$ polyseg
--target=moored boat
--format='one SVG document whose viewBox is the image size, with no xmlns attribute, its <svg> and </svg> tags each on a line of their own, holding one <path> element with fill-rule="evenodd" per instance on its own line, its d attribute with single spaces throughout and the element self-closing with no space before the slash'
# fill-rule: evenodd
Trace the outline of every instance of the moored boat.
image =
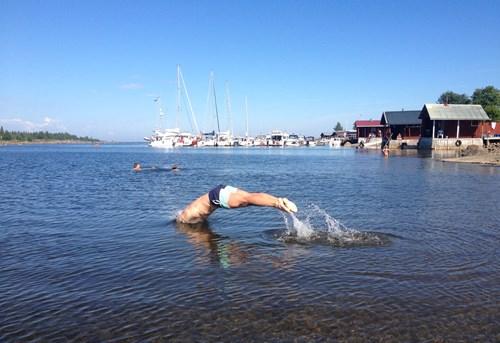
<svg viewBox="0 0 500 343">
<path fill-rule="evenodd" d="M 342 146 L 343 140 L 342 138 L 336 137 L 331 137 L 329 141 L 329 146 L 332 148 L 340 148 Z"/>
<path fill-rule="evenodd" d="M 270 136 L 267 141 L 267 145 L 269 146 L 284 147 L 285 143 L 289 136 L 288 133 L 278 130 L 273 130 Z"/>
</svg>

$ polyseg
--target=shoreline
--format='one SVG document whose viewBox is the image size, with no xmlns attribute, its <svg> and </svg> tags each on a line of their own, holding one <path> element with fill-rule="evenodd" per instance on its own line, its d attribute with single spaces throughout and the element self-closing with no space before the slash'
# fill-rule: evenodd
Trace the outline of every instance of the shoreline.
<svg viewBox="0 0 500 343">
<path fill-rule="evenodd" d="M 104 142 L 98 141 L 96 142 L 90 141 L 68 140 L 35 140 L 31 141 L 0 141 L 0 147 L 4 146 L 21 145 L 35 145 L 46 144 L 50 145 L 55 144 L 78 144 L 85 145 L 85 144 L 92 145 L 97 144 L 101 144 Z"/>
<path fill-rule="evenodd" d="M 500 154 L 496 153 L 482 153 L 477 155 L 446 158 L 442 158 L 438 160 L 449 163 L 460 163 L 475 164 L 493 166 L 500 166 Z M 31 141 L 0 141 L 0 147 L 32 145 L 94 145 L 98 146 L 110 142 L 98 141 L 91 141 L 69 140 L 35 140 Z"/>
<path fill-rule="evenodd" d="M 500 166 L 500 154 L 479 154 L 481 155 L 468 156 L 440 159 L 444 162 L 455 163 L 460 163 L 477 164 L 495 166 Z"/>
</svg>

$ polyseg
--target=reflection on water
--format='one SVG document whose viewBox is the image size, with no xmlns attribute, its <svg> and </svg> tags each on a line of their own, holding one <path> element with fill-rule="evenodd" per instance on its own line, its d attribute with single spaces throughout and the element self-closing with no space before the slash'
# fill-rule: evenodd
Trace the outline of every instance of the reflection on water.
<svg viewBox="0 0 500 343">
<path fill-rule="evenodd" d="M 381 153 L 351 149 L 187 149 L 160 151 L 137 145 L 103 145 L 98 149 L 82 146 L 46 146 L 2 147 L 0 153 L 0 342 L 91 342 L 280 341 L 399 342 L 468 341 L 493 342 L 499 338 L 500 212 L 500 167 L 447 164 L 415 152 L 403 151 L 384 159 Z M 273 209 L 252 207 L 214 212 L 207 222 L 194 227 L 175 223 L 173 214 L 218 183 L 289 197 L 300 209 L 294 218 Z M 180 171 L 135 173 L 130 170 L 134 160 L 150 166 L 182 165 Z"/>
<path fill-rule="evenodd" d="M 210 228 L 207 221 L 195 224 L 186 224 L 175 221 L 176 229 L 187 236 L 189 242 L 199 251 L 198 255 L 204 263 L 216 263 L 225 268 L 232 266 L 238 266 L 246 262 L 248 258 L 248 253 L 243 246 L 231 241 L 227 238 L 217 234 Z"/>
<path fill-rule="evenodd" d="M 208 221 L 192 224 L 181 223 L 175 221 L 176 230 L 185 235 L 188 241 L 197 251 L 198 261 L 202 264 L 210 264 L 219 266 L 223 268 L 236 267 L 240 266 L 250 261 L 268 264 L 274 268 L 287 268 L 293 265 L 297 251 L 292 249 L 288 250 L 270 252 L 257 246 L 243 243 L 245 242 L 235 241 L 227 237 L 222 236 L 216 233 L 210 227 Z M 275 238 L 281 239 L 280 236 Z"/>
</svg>

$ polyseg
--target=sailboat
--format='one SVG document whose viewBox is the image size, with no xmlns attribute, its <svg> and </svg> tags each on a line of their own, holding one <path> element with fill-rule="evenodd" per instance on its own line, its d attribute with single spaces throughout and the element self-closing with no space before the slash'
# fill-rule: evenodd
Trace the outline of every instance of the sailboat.
<svg viewBox="0 0 500 343">
<path fill-rule="evenodd" d="M 219 120 L 218 113 L 217 100 L 215 91 L 214 72 L 211 70 L 209 78 L 207 100 L 207 117 L 214 118 L 217 120 L 217 127 L 219 130 Z M 217 145 L 217 139 L 215 130 L 206 133 L 202 133 L 201 138 L 198 142 L 198 146 L 212 147 Z M 215 111 L 215 113 L 212 112 Z"/>
<path fill-rule="evenodd" d="M 223 131 L 220 130 L 220 124 L 218 108 L 217 101 L 217 97 L 215 87 L 214 74 L 212 70 L 209 79 L 209 89 L 207 97 L 207 112 L 209 116 L 215 116 L 217 124 L 217 131 L 213 130 L 213 135 L 203 134 L 203 138 L 198 143 L 199 146 L 233 146 L 234 143 L 231 130 Z M 226 101 L 227 111 L 229 116 L 229 120 L 231 120 L 231 107 L 229 93 L 226 83 Z M 231 127 L 231 121 L 230 124 Z"/>
<path fill-rule="evenodd" d="M 249 131 L 248 126 L 249 121 L 248 120 L 248 100 L 246 96 L 245 97 L 245 103 L 246 123 L 246 128 L 245 137 L 239 140 L 239 145 L 248 147 L 253 146 L 254 146 L 254 138 L 249 136 Z"/>
<path fill-rule="evenodd" d="M 153 135 L 149 138 L 144 137 L 149 143 L 150 146 L 156 148 L 172 148 L 176 146 L 177 138 L 178 134 L 180 133 L 180 129 L 176 128 L 170 129 L 163 129 L 163 120 L 165 116 L 162 105 L 160 97 L 155 97 L 154 102 L 158 104 L 159 110 L 159 118 L 160 116 L 159 124 L 159 128 L 154 131 Z"/>
<path fill-rule="evenodd" d="M 233 146 L 234 142 L 232 132 L 232 116 L 231 103 L 228 84 L 226 80 L 225 87 L 226 112 L 228 113 L 229 129 L 226 131 L 220 131 L 220 127 L 218 132 L 216 135 L 217 146 Z M 215 88 L 214 91 L 215 93 Z"/>
<path fill-rule="evenodd" d="M 160 148 L 169 148 L 185 146 L 193 146 L 197 144 L 196 136 L 188 132 L 181 132 L 178 125 L 181 109 L 181 84 L 184 92 L 191 115 L 191 125 L 195 132 L 199 132 L 198 126 L 183 76 L 179 65 L 177 65 L 177 105 L 176 128 L 164 129 L 162 128 L 163 124 L 163 119 L 165 116 L 160 97 L 155 98 L 154 102 L 158 102 L 160 114 L 160 122 L 159 129 L 155 130 L 153 135 L 149 139 L 145 138 L 151 147 Z"/>
</svg>

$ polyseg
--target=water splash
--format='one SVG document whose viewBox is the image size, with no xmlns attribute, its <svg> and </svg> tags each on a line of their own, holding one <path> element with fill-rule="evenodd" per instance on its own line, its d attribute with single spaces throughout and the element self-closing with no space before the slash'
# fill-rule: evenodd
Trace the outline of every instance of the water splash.
<svg viewBox="0 0 500 343">
<path fill-rule="evenodd" d="M 349 228 L 331 216 L 324 210 L 314 204 L 312 204 L 299 212 L 302 219 L 297 218 L 293 213 L 289 217 L 284 215 L 286 230 L 282 232 L 278 239 L 285 242 L 308 243 L 317 243 L 330 244 L 336 246 L 363 246 L 384 245 L 390 242 L 386 236 L 377 233 L 363 232 Z"/>
</svg>

